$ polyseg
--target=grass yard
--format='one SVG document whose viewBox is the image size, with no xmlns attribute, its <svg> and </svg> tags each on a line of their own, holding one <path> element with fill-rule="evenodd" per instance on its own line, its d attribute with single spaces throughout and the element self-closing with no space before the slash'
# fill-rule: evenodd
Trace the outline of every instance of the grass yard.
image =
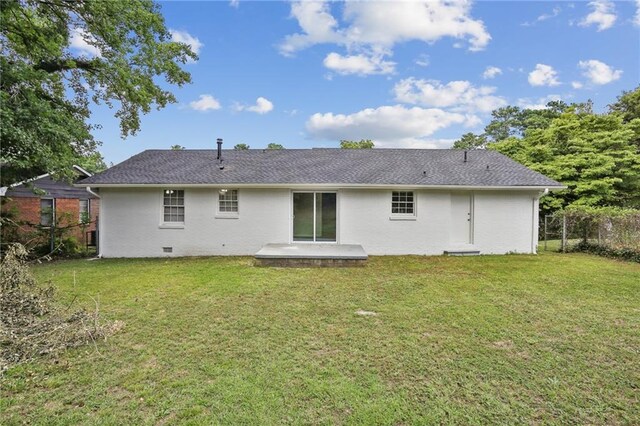
<svg viewBox="0 0 640 426">
<path fill-rule="evenodd" d="M 217 258 L 130 260 L 68 261 L 35 267 L 39 279 L 51 279 L 61 290 L 61 299 L 92 306 L 90 295 L 99 299 L 102 315 L 127 322 L 125 328 L 106 343 L 67 352 L 55 363 L 40 361 L 11 369 L 0 381 L 0 424 L 71 424 L 351 424 L 512 423 L 640 424 L 640 265 L 577 254 L 544 253 L 538 256 L 489 256 L 466 258 L 428 257 L 376 257 L 363 269 L 276 269 L 252 267 L 250 258 Z M 356 316 L 358 309 L 377 312 L 376 316 Z"/>
</svg>

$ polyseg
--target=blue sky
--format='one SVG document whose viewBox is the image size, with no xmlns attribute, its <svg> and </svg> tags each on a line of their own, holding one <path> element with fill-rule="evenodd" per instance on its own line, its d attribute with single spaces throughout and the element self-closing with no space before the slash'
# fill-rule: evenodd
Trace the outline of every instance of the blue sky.
<svg viewBox="0 0 640 426">
<path fill-rule="evenodd" d="M 147 148 L 168 148 L 175 143 L 190 148 L 213 148 L 217 137 L 223 137 L 227 148 L 242 142 L 259 149 L 274 141 L 288 148 L 337 147 L 339 139 L 373 139 L 379 147 L 446 148 L 464 132 L 481 132 L 494 108 L 507 105 L 538 108 L 552 98 L 573 102 L 593 100 L 597 111 L 604 111 L 621 91 L 635 88 L 640 80 L 640 2 L 540 2 L 492 1 L 449 3 L 434 1 L 388 2 L 248 2 L 203 2 L 174 1 L 160 3 L 167 24 L 177 40 L 191 43 L 199 52 L 199 61 L 185 65 L 194 83 L 173 91 L 179 102 L 144 116 L 140 133 L 123 141 L 112 109 L 95 106 L 92 121 L 103 125 L 94 135 L 104 143 L 100 149 L 107 161 L 117 163 Z M 82 42 L 71 46 L 82 51 Z"/>
</svg>

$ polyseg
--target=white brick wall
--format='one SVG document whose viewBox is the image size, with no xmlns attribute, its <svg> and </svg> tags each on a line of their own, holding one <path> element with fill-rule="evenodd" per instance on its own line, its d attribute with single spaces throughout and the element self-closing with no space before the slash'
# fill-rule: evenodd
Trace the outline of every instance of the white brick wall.
<svg viewBox="0 0 640 426">
<path fill-rule="evenodd" d="M 239 201 L 239 214 L 237 219 L 216 218 L 217 188 L 185 189 L 185 225 L 179 229 L 162 228 L 162 190 L 158 188 L 133 188 L 125 189 L 103 188 L 101 192 L 101 254 L 105 257 L 144 257 L 214 255 L 252 255 L 267 243 L 291 243 L 291 191 L 287 189 L 240 189 L 238 193 Z M 343 189 L 338 191 L 338 243 L 362 244 L 366 252 L 373 255 L 411 254 L 439 255 L 445 250 L 462 248 L 449 243 L 451 221 L 451 192 L 442 190 L 415 190 L 417 212 L 415 220 L 391 220 L 391 190 L 377 190 Z M 533 252 L 537 243 L 537 192 L 509 191 L 474 191 L 473 196 L 473 244 L 465 248 L 479 250 L 483 253 Z M 171 254 L 163 253 L 163 247 L 174 247 Z"/>
</svg>

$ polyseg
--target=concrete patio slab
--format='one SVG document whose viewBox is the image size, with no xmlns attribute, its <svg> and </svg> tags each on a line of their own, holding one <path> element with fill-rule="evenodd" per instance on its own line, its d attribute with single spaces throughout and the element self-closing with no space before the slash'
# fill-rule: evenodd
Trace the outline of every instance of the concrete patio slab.
<svg viewBox="0 0 640 426">
<path fill-rule="evenodd" d="M 305 244 L 267 244 L 258 251 L 255 256 L 258 259 L 325 259 L 348 260 L 366 260 L 368 257 L 362 246 L 354 244 L 321 244 L 323 243 Z"/>
</svg>

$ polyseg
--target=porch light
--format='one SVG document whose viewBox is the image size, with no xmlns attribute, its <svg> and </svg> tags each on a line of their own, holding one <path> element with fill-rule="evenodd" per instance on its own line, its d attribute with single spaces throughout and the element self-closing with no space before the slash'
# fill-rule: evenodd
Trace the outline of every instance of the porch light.
<svg viewBox="0 0 640 426">
<path fill-rule="evenodd" d="M 172 194 L 175 192 L 172 190 L 165 190 L 165 194 Z"/>
</svg>

